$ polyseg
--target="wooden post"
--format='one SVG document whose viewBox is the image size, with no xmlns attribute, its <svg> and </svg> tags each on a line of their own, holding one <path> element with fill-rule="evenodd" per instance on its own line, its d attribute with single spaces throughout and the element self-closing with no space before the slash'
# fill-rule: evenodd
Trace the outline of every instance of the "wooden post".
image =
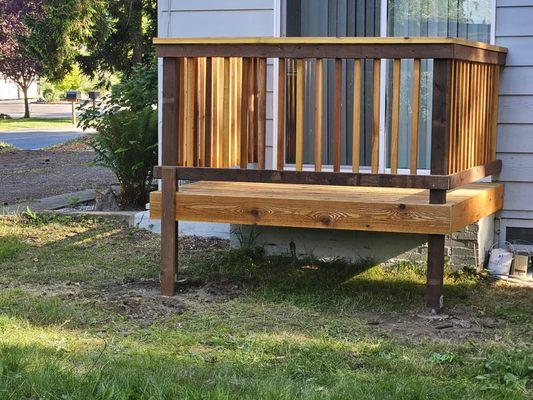
<svg viewBox="0 0 533 400">
<path fill-rule="evenodd" d="M 433 102 L 432 111 L 431 156 L 431 175 L 446 175 L 448 171 L 448 158 L 450 127 L 451 93 L 451 59 L 436 59 L 434 63 Z M 445 235 L 428 235 L 428 252 L 426 292 L 427 296 L 426 306 L 430 308 L 432 313 L 438 313 L 443 306 L 443 288 L 445 253 Z M 446 190 L 430 190 L 429 200 L 430 204 L 446 204 Z"/>
<path fill-rule="evenodd" d="M 76 107 L 75 108 L 76 100 L 71 100 L 71 116 L 72 124 L 75 125 L 77 124 Z"/>
<path fill-rule="evenodd" d="M 175 283 L 177 267 L 177 244 L 178 224 L 176 220 L 176 194 L 177 188 L 176 171 L 174 167 L 178 165 L 178 130 L 179 108 L 179 64 L 176 58 L 164 58 L 163 65 L 162 134 L 162 205 L 161 228 L 161 263 L 160 268 L 161 294 L 171 296 L 175 294 Z"/>
</svg>

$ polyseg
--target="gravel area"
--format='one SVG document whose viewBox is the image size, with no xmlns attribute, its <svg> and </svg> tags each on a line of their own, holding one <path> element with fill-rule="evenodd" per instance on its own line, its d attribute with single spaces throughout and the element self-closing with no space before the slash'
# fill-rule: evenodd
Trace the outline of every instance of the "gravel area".
<svg viewBox="0 0 533 400">
<path fill-rule="evenodd" d="M 116 184 L 117 180 L 112 172 L 104 168 L 91 166 L 89 164 L 94 158 L 93 152 L 78 142 L 74 146 L 70 144 L 48 150 L 29 151 L 15 150 L 0 152 L 0 180 L 1 184 L 0 197 L 0 205 L 10 205 L 21 202 L 34 200 L 65 193 L 94 188 L 100 185 L 107 185 Z"/>
</svg>

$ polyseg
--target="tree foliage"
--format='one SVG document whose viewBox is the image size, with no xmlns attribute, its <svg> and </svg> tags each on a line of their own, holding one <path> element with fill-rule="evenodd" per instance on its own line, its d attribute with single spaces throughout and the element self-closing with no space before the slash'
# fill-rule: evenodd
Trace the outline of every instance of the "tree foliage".
<svg viewBox="0 0 533 400">
<path fill-rule="evenodd" d="M 84 50 L 77 59 L 85 74 L 92 76 L 97 76 L 104 81 L 104 72 L 121 73 L 128 75 L 136 64 L 149 62 L 154 58 L 151 41 L 157 32 L 157 0 L 108 0 L 93 16 L 93 22 L 90 28 L 90 33 Z"/>
<path fill-rule="evenodd" d="M 103 0 L 1 0 L 0 5 L 0 73 L 15 82 L 25 94 L 25 117 L 29 118 L 29 109 L 27 95 L 28 88 L 35 80 L 37 76 L 46 78 L 50 81 L 60 81 L 71 69 L 81 46 L 90 32 L 92 18 L 103 4 Z"/>
<path fill-rule="evenodd" d="M 29 118 L 29 108 L 27 96 L 28 89 L 41 71 L 41 65 L 24 43 L 24 39 L 26 39 L 32 34 L 31 23 L 44 19 L 44 0 L 3 0 L 0 4 L 0 51 L 0 73 L 17 84 L 24 94 L 25 100 L 25 117 Z"/>
</svg>

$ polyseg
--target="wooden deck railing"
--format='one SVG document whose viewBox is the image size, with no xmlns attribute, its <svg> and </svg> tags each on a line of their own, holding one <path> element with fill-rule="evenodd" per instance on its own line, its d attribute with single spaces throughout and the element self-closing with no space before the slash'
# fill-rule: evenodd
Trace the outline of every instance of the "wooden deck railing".
<svg viewBox="0 0 533 400">
<path fill-rule="evenodd" d="M 228 38 L 222 39 L 155 39 L 158 56 L 163 58 L 162 135 L 162 166 L 155 169 L 154 177 L 163 179 L 160 205 L 162 225 L 161 277 L 163 294 L 173 294 L 175 289 L 177 216 L 177 179 L 190 180 L 376 186 L 429 189 L 429 204 L 447 204 L 447 191 L 499 172 L 502 164 L 496 160 L 496 130 L 500 66 L 505 64 L 506 50 L 495 46 L 455 39 L 419 38 Z M 432 60 L 432 75 L 430 173 L 422 173 L 418 164 L 421 108 L 421 67 L 423 60 Z M 430 233 L 428 240 L 427 305 L 436 311 L 442 306 L 442 296 L 445 235 Z M 324 112 L 322 84 L 325 77 L 325 60 L 333 60 L 332 155 L 332 165 L 323 166 Z M 343 105 L 344 75 L 343 60 L 353 63 L 353 98 L 350 104 L 353 123 L 350 131 L 353 155 L 350 166 L 343 165 L 343 130 L 341 119 L 348 103 Z M 392 92 L 389 151 L 385 160 L 381 146 L 382 66 L 384 60 L 392 60 Z M 401 78 L 403 59 L 412 63 L 412 112 L 405 115 L 399 111 L 402 97 Z M 271 167 L 266 161 L 267 115 L 277 113 L 277 158 Z M 407 175 L 400 170 L 400 120 L 409 117 L 411 126 Z M 278 60 L 278 104 L 268 104 L 268 59 Z M 372 100 L 362 97 L 363 65 L 372 64 Z M 310 111 L 304 79 L 305 70 L 313 71 L 315 108 Z M 362 137 L 371 136 L 369 165 L 362 170 L 360 155 Z M 304 165 L 304 140 L 313 140 L 313 164 Z M 371 111 L 372 125 L 364 124 L 371 132 L 365 136 L 360 123 L 363 108 Z M 304 134 L 312 112 L 314 119 L 314 136 Z M 343 214 L 347 204 L 341 203 L 332 213 Z M 475 216 L 486 215 L 472 206 L 467 212 Z M 253 204 L 249 212 L 257 220 L 259 213 Z M 399 211 L 403 216 L 406 204 L 398 204 Z M 374 202 L 370 192 L 366 203 Z M 364 214 L 368 209 L 360 208 L 357 213 Z M 288 158 L 295 163 L 287 168 Z M 290 212 L 297 214 L 297 207 Z"/>
<path fill-rule="evenodd" d="M 354 87 L 350 113 L 353 117 L 351 134 L 352 149 L 351 176 L 336 177 L 331 173 L 321 174 L 321 178 L 283 173 L 260 174 L 262 181 L 279 181 L 281 176 L 291 182 L 314 183 L 341 182 L 378 186 L 398 186 L 434 188 L 449 188 L 452 183 L 466 183 L 497 172 L 500 167 L 495 157 L 497 104 L 499 69 L 505 63 L 506 49 L 457 39 L 339 38 L 236 38 L 232 39 L 154 39 L 158 55 L 164 58 L 163 119 L 163 165 L 187 167 L 177 172 L 184 180 L 202 175 L 206 179 L 231 179 L 252 180 L 259 175 L 215 170 L 221 168 L 272 170 L 266 163 L 266 117 L 268 113 L 277 113 L 277 159 L 274 167 L 279 171 L 286 169 L 287 152 L 295 161 L 293 170 L 304 171 L 304 140 L 313 140 L 314 172 L 323 172 L 322 158 L 324 135 L 323 84 L 325 59 L 334 59 L 333 150 L 332 165 L 328 169 L 338 174 L 341 170 L 342 141 L 341 136 L 342 97 L 344 73 L 343 60 L 353 60 L 353 77 Z M 421 60 L 433 59 L 433 84 L 430 175 L 449 176 L 447 180 L 418 174 Z M 361 123 L 363 66 L 365 62 L 373 62 L 372 126 L 371 163 L 368 173 L 361 174 L 360 150 L 362 139 Z M 388 159 L 380 159 L 380 118 L 381 63 L 392 59 L 392 97 L 390 137 Z M 314 137 L 306 136 L 304 130 L 306 116 L 304 71 L 312 66 L 315 84 Z M 400 85 L 402 60 L 412 60 L 411 97 L 412 115 L 400 115 Z M 408 117 L 411 123 L 408 163 L 410 174 L 399 176 L 399 120 Z M 267 59 L 278 59 L 278 103 L 267 110 Z M 295 66 L 296 93 L 287 92 L 288 66 Z M 287 113 L 295 114 L 294 132 L 288 132 Z M 390 174 L 383 174 L 383 165 L 389 165 Z M 208 167 L 210 171 L 192 170 Z"/>
</svg>

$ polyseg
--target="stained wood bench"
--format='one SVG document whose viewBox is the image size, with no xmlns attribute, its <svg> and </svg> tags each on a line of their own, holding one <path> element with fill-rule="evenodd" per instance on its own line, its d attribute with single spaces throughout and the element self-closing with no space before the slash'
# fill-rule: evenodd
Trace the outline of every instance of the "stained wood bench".
<svg viewBox="0 0 533 400">
<path fill-rule="evenodd" d="M 162 181 L 161 191 L 151 193 L 151 218 L 162 219 L 161 288 L 164 295 L 174 295 L 177 264 L 177 220 L 277 226 L 428 234 L 427 305 L 434 311 L 441 309 L 443 295 L 444 235 L 457 231 L 503 208 L 504 189 L 502 184 L 476 182 L 501 171 L 501 162 L 496 159 L 496 126 L 500 66 L 505 64 L 506 49 L 457 39 L 421 38 L 227 38 L 223 39 L 155 39 L 157 53 L 163 60 L 163 105 L 162 166 L 154 168 L 154 177 Z M 429 171 L 422 171 L 418 165 L 421 71 L 422 59 L 433 59 L 433 86 L 431 132 L 431 157 Z M 402 171 L 399 164 L 399 140 L 400 102 L 401 62 L 404 58 L 412 60 L 412 102 L 409 167 Z M 373 64 L 373 116 L 370 166 L 361 166 L 362 127 L 362 98 L 361 94 L 363 63 Z M 343 60 L 353 60 L 353 127 L 350 132 L 353 156 L 349 166 L 342 164 L 341 118 L 343 81 L 346 77 Z M 325 61 L 333 58 L 334 86 L 332 163 L 323 166 L 323 86 Z M 393 68 L 390 136 L 386 160 L 380 150 L 380 97 L 382 62 L 389 58 Z M 275 165 L 268 167 L 266 159 L 267 59 L 277 62 L 278 102 L 271 107 L 277 114 L 277 125 L 274 131 Z M 312 137 L 305 137 L 306 99 L 304 77 L 312 72 L 315 83 L 314 131 Z M 314 141 L 314 164 L 304 164 L 304 140 Z M 179 186 L 180 181 L 194 182 Z"/>
</svg>

